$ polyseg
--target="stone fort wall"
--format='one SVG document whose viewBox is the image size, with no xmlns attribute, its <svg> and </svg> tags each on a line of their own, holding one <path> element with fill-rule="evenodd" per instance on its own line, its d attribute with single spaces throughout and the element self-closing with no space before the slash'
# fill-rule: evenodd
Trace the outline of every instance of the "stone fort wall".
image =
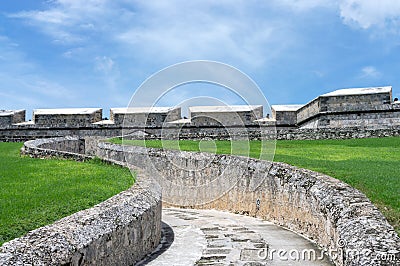
<svg viewBox="0 0 400 266">
<path fill-rule="evenodd" d="M 174 184 L 181 184 L 181 187 L 174 186 L 165 188 L 173 202 L 188 202 L 186 188 L 214 180 L 224 169 L 228 169 L 230 178 L 234 178 L 238 181 L 232 189 L 211 201 L 206 201 L 209 189 L 192 195 L 200 202 L 190 206 L 183 204 L 178 206 L 202 208 L 212 208 L 250 215 L 267 219 L 301 234 L 313 240 L 322 247 L 333 252 L 331 257 L 337 265 L 396 265 L 400 260 L 400 239 L 394 230 L 383 216 L 365 195 L 348 185 L 328 176 L 282 163 L 274 163 L 244 157 L 236 156 L 154 149 L 139 147 L 115 145 L 90 138 L 85 140 L 70 137 L 30 141 L 25 144 L 23 153 L 35 157 L 63 156 L 84 160 L 94 153 L 101 158 L 110 162 L 134 166 L 139 168 L 138 184 L 129 189 L 90 209 L 82 211 L 62 219 L 51 225 L 34 230 L 22 237 L 4 244 L 0 249 L 0 265 L 44 264 L 59 265 L 130 265 L 154 249 L 160 239 L 161 217 L 161 194 L 150 177 L 157 173 L 161 174 Z M 198 171 L 188 170 L 182 169 L 183 165 L 196 166 Z M 391 260 L 379 261 L 377 255 L 391 256 Z M 216 189 L 223 184 L 214 184 Z M 150 159 L 153 163 L 153 169 L 149 163 Z M 163 204 L 170 205 L 169 201 Z"/>
<path fill-rule="evenodd" d="M 388 125 L 382 128 L 368 128 L 354 127 L 332 128 L 285 128 L 263 127 L 256 126 L 252 127 L 230 127 L 229 131 L 222 127 L 185 127 L 179 128 L 175 127 L 159 128 L 145 128 L 143 127 L 127 128 L 108 126 L 106 127 L 97 125 L 89 128 L 39 128 L 35 127 L 19 128 L 12 128 L 0 129 L 0 141 L 11 141 L 11 142 L 31 140 L 41 138 L 46 138 L 70 136 L 74 136 L 79 138 L 94 137 L 100 137 L 104 138 L 122 136 L 128 137 L 127 135 L 131 133 L 130 138 L 137 138 L 158 139 L 163 137 L 167 139 L 216 139 L 223 140 L 248 138 L 252 140 L 266 139 L 291 140 L 339 139 L 364 138 L 371 138 L 395 136 L 400 136 L 400 125 Z"/>
<path fill-rule="evenodd" d="M 371 128 L 383 128 L 400 124 L 400 102 L 392 98 L 392 87 L 379 87 L 377 88 L 363 88 L 338 90 L 325 94 L 319 96 L 305 105 L 298 105 L 276 106 L 277 125 L 296 126 L 299 128 L 337 128 L 350 127 Z"/>
<path fill-rule="evenodd" d="M 109 120 L 102 118 L 102 110 L 98 108 L 42 109 L 34 110 L 32 121 L 25 121 L 25 110 L 7 111 L 0 111 L 0 141 L 20 141 L 38 138 L 70 136 L 102 136 L 106 137 L 123 135 L 124 131 L 134 135 L 138 132 L 142 135 L 151 138 L 177 138 L 178 134 L 182 138 L 216 138 L 225 139 L 248 132 L 251 139 L 267 138 L 273 136 L 279 139 L 290 139 L 296 132 L 304 138 L 306 133 L 310 133 L 306 139 L 317 139 L 330 136 L 337 138 L 348 135 L 359 138 L 363 135 L 380 135 L 382 131 L 395 130 L 393 135 L 397 135 L 397 129 L 400 125 L 400 102 L 392 98 L 392 87 L 379 87 L 375 88 L 343 89 L 321 95 L 304 105 L 272 105 L 270 115 L 263 117 L 263 106 L 197 106 L 189 108 L 189 118 L 182 118 L 180 107 L 145 107 L 111 108 Z M 335 135 L 326 134 L 333 129 L 340 131 L 356 131 L 352 134 L 348 133 Z"/>
</svg>

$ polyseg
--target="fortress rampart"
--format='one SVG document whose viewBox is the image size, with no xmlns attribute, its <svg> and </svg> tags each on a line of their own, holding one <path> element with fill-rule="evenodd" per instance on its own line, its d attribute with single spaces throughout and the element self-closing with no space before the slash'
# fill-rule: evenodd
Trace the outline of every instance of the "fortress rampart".
<svg viewBox="0 0 400 266">
<path fill-rule="evenodd" d="M 373 128 L 382 128 L 400 124 L 400 102 L 392 100 L 392 87 L 382 87 L 380 88 L 343 89 L 324 94 L 304 105 L 271 106 L 275 115 L 277 126 L 294 126 L 298 128 L 337 128 L 350 127 Z"/>
<path fill-rule="evenodd" d="M 322 174 L 288 165 L 284 163 L 271 162 L 238 156 L 190 152 L 118 145 L 100 141 L 95 152 L 98 157 L 116 161 L 126 161 L 144 170 L 152 177 L 159 175 L 166 180 L 163 190 L 163 200 L 168 193 L 168 199 L 163 206 L 171 206 L 170 202 L 174 202 L 173 206 L 224 210 L 263 218 L 290 229 L 309 238 L 330 251 L 335 265 L 395 265 L 400 259 L 400 239 L 392 227 L 378 210 L 363 193 L 336 179 Z M 225 186 L 226 179 L 237 180 L 236 185 L 225 193 L 210 201 L 209 195 Z M 394 257 L 392 261 L 382 261 L 378 257 L 384 253 Z M 203 184 L 211 184 L 204 189 L 200 189 Z M 197 203 L 188 206 L 193 198 Z M 196 187 L 194 191 L 187 191 L 192 187 Z"/>
<path fill-rule="evenodd" d="M 24 110 L 0 110 L 0 128 L 4 128 L 9 126 L 15 124 L 21 123 L 25 121 L 26 111 Z"/>
<path fill-rule="evenodd" d="M 111 108 L 109 120 L 102 118 L 102 108 L 40 109 L 34 110 L 32 121 L 25 121 L 25 110 L 6 110 L 0 111 L 0 141 L 21 141 L 38 138 L 58 137 L 75 135 L 79 137 L 92 136 L 110 137 L 123 135 L 142 136 L 149 138 L 208 138 L 227 139 L 246 134 L 252 139 L 268 138 L 287 139 L 299 139 L 296 134 L 302 139 L 341 138 L 347 138 L 351 137 L 399 135 L 400 121 L 400 102 L 392 99 L 392 87 L 386 87 L 373 88 L 347 89 L 335 91 L 319 96 L 305 105 L 271 105 L 271 115 L 263 116 L 263 106 L 197 106 L 189 107 L 189 118 L 182 117 L 181 107 L 145 107 Z M 335 130 L 342 133 L 331 134 Z"/>
<path fill-rule="evenodd" d="M 97 108 L 77 108 L 75 109 L 40 109 L 34 110 L 33 115 L 33 124 L 38 126 L 51 127 L 72 127 L 87 126 L 93 124 L 102 120 L 102 110 Z"/>
<path fill-rule="evenodd" d="M 138 183 L 131 188 L 90 209 L 78 212 L 47 226 L 31 231 L 26 235 L 6 243 L 0 249 L 0 265 L 46 264 L 57 265 L 132 265 L 156 247 L 160 240 L 161 216 L 161 194 L 156 184 L 149 179 L 155 173 L 161 174 L 173 184 L 184 185 L 164 188 L 175 198 L 174 203 L 186 199 L 185 188 L 200 186 L 198 182 L 208 183 L 227 168 L 230 177 L 238 181 L 234 187 L 214 200 L 201 202 L 208 194 L 197 193 L 192 195 L 201 203 L 190 206 L 198 208 L 212 208 L 261 217 L 284 226 L 313 240 L 326 249 L 336 265 L 396 265 L 400 258 L 400 240 L 393 228 L 365 195 L 348 185 L 328 176 L 282 163 L 271 162 L 238 156 L 212 154 L 116 145 L 89 138 L 85 140 L 71 137 L 30 141 L 24 144 L 23 153 L 30 156 L 40 158 L 58 156 L 81 160 L 88 158 L 94 154 L 106 161 L 123 165 L 136 166 L 139 172 Z M 192 170 L 181 169 L 183 165 L 199 167 L 194 174 L 202 179 L 194 178 Z M 379 260 L 380 256 L 390 256 L 390 260 Z M 211 189 L 221 187 L 217 183 Z M 149 158 L 153 163 L 149 164 Z"/>
</svg>

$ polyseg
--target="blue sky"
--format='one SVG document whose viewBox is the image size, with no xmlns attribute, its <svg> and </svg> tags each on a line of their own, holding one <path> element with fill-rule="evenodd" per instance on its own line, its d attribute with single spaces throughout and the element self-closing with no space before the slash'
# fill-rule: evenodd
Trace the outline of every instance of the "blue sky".
<svg viewBox="0 0 400 266">
<path fill-rule="evenodd" d="M 186 60 L 213 60 L 232 65 L 250 76 L 260 87 L 271 104 L 290 104 L 305 103 L 323 93 L 342 88 L 392 85 L 394 97 L 400 97 L 400 0 L 324 0 L 216 1 L 149 1 L 109 0 L 14 0 L 0 2 L 0 109 L 25 109 L 71 107 L 102 107 L 106 117 L 110 107 L 127 106 L 134 91 L 146 78 L 163 68 Z M 187 91 L 195 89 L 193 84 Z"/>
</svg>

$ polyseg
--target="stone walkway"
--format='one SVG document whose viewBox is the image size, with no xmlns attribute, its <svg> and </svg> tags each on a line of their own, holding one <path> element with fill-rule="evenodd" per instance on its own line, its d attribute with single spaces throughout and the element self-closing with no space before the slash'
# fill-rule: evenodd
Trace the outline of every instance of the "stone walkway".
<svg viewBox="0 0 400 266">
<path fill-rule="evenodd" d="M 257 218 L 233 214 L 226 212 L 211 210 L 175 209 L 169 208 L 163 210 L 163 232 L 162 241 L 157 250 L 137 265 L 163 266 L 214 265 L 243 265 L 247 266 L 270 265 L 332 265 L 325 255 L 321 260 L 321 250 L 314 244 L 308 240 L 292 232 Z"/>
</svg>

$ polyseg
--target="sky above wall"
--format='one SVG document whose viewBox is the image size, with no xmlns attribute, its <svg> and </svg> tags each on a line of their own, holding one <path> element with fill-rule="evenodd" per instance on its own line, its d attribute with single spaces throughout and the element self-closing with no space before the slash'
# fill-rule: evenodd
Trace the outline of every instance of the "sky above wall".
<svg viewBox="0 0 400 266">
<path fill-rule="evenodd" d="M 260 87 L 270 104 L 300 104 L 308 102 L 317 96 L 337 89 L 356 87 L 393 86 L 393 97 L 400 97 L 400 0 L 333 0 L 200 1 L 60 0 L 42 1 L 36 0 L 15 0 L 0 2 L 0 109 L 26 109 L 70 107 L 102 107 L 106 117 L 110 107 L 126 107 L 133 93 L 149 76 L 170 65 L 189 60 L 210 60 L 222 62 L 236 67 L 251 77 Z M 164 105 L 175 105 L 174 99 L 209 93 L 211 97 L 226 97 L 225 102 L 236 105 L 241 102 L 211 85 L 192 84 L 172 94 L 171 98 L 160 101 Z"/>
</svg>

